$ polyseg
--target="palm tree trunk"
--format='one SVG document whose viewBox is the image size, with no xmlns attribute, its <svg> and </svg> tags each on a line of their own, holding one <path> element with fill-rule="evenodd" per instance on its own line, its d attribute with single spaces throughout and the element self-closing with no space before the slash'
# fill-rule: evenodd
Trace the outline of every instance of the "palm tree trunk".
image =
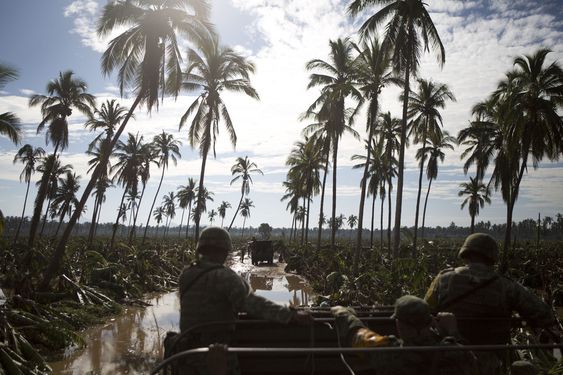
<svg viewBox="0 0 563 375">
<path fill-rule="evenodd" d="M 90 180 L 84 191 L 77 207 L 73 215 L 69 221 L 57 246 L 54 252 L 50 262 L 44 273 L 43 279 L 38 287 L 39 291 L 47 291 L 51 280 L 59 270 L 61 260 L 66 248 L 66 244 L 72 232 L 73 228 L 80 216 L 92 190 L 103 169 L 105 169 L 108 161 L 109 155 L 103 157 L 99 164 L 94 170 Z M 120 136 L 123 132 L 134 111 L 140 102 L 142 97 L 141 95 L 138 95 L 114 136 L 110 144 L 109 149 L 112 151 Z"/>
<path fill-rule="evenodd" d="M 229 226 L 228 231 L 230 231 L 232 226 L 239 211 L 244 197 L 244 189 L 243 192 L 241 195 L 241 197 L 238 205 L 231 222 Z"/>
<path fill-rule="evenodd" d="M 371 214 L 371 218 L 370 237 L 370 248 L 373 248 L 373 244 L 374 228 L 374 218 L 375 208 L 376 194 L 373 194 L 372 203 Z"/>
<path fill-rule="evenodd" d="M 324 218 L 324 201 L 326 181 L 328 171 L 329 159 L 329 152 L 327 152 L 326 157 L 326 161 L 325 166 L 322 186 L 321 191 L 320 210 L 319 217 L 319 226 L 317 242 L 317 251 L 321 250 L 320 249 L 321 239 L 322 233 L 322 229 Z"/>
<path fill-rule="evenodd" d="M 103 201 L 104 200 L 100 199 L 98 205 L 98 211 L 96 220 L 95 225 L 94 234 L 94 238 L 97 234 L 97 231 L 101 215 L 101 211 L 103 203 Z"/>
<path fill-rule="evenodd" d="M 165 171 L 164 165 L 161 167 L 163 168 L 160 181 L 154 198 L 150 209 L 149 212 L 145 228 L 143 236 L 142 243 L 144 243 L 146 238 L 147 232 L 150 222 L 151 217 L 154 207 L 157 198 L 160 190 L 164 175 Z"/>
<path fill-rule="evenodd" d="M 305 243 L 306 245 L 308 241 L 309 223 L 310 213 L 310 209 L 311 197 L 309 196 L 307 200 L 307 208 L 306 217 L 305 236 Z"/>
<path fill-rule="evenodd" d="M 189 225 L 191 212 L 192 204 L 190 201 L 188 208 L 187 226 L 186 229 L 186 239 L 188 239 L 189 235 Z"/>
<path fill-rule="evenodd" d="M 52 201 L 51 198 L 49 198 L 42 224 L 41 229 L 39 235 L 40 239 L 42 237 L 47 219 L 49 212 L 51 201 Z M 50 191 L 49 190 L 47 194 L 50 195 Z"/>
<path fill-rule="evenodd" d="M 28 195 L 31 180 L 32 179 L 28 180 L 27 185 L 26 192 L 24 200 L 24 204 L 23 206 L 21 219 L 18 225 L 14 240 L 14 245 L 16 244 L 19 236 L 20 231 L 24 218 L 26 206 Z"/>
<path fill-rule="evenodd" d="M 55 239 L 57 236 L 59 231 L 62 224 L 64 217 L 64 213 L 63 215 L 62 213 L 61 218 L 58 225 L 54 235 Z"/>
<path fill-rule="evenodd" d="M 424 150 L 420 163 L 420 167 L 418 184 L 417 201 L 416 205 L 415 222 L 414 230 L 413 247 L 413 254 L 412 252 L 413 259 L 416 255 L 417 249 L 417 239 L 418 225 L 419 213 L 421 193 L 422 185 L 423 173 L 425 158 L 425 153 Z M 423 131 L 423 150 L 426 148 L 426 126 Z M 427 124 L 424 125 L 427 126 Z"/>
<path fill-rule="evenodd" d="M 157 223 L 156 231 L 155 238 L 159 238 L 158 237 L 159 223 Z"/>
<path fill-rule="evenodd" d="M 143 184 L 143 187 L 141 195 L 134 214 L 133 221 L 133 225 L 130 231 L 128 244 L 131 244 L 136 235 L 136 223 L 139 211 L 140 211 L 140 207 L 144 194 L 146 188 L 146 184 Z M 150 218 L 150 214 L 149 212 L 149 216 Z"/>
<path fill-rule="evenodd" d="M 194 218 L 195 224 L 195 230 L 194 241 L 198 242 L 199 236 L 199 232 L 201 209 L 201 205 L 203 200 L 204 188 L 204 182 L 206 162 L 207 161 L 208 147 L 205 147 L 204 151 L 202 154 L 202 160 L 198 192 L 196 203 L 196 214 Z M 196 254 L 197 256 L 197 249 Z"/>
<path fill-rule="evenodd" d="M 475 221 L 475 215 L 473 214 L 471 214 L 471 221 L 470 234 L 473 234 L 474 233 Z"/>
<path fill-rule="evenodd" d="M 383 251 L 384 245 L 384 237 L 383 233 L 384 233 L 383 227 L 384 223 L 384 207 L 385 195 L 387 194 L 382 194 L 381 197 L 380 219 L 380 245 L 381 251 Z"/>
<path fill-rule="evenodd" d="M 409 93 L 410 89 L 409 86 L 410 66 L 407 62 L 405 69 L 404 94 L 403 92 L 403 113 L 400 140 L 400 145 L 398 167 L 397 194 L 396 195 L 395 220 L 394 235 L 393 252 L 393 256 L 397 257 L 399 253 L 400 243 L 401 238 L 400 234 L 401 226 L 402 198 L 404 174 L 404 165 L 406 142 L 407 116 Z M 407 50 L 407 56 L 410 56 L 410 52 Z"/>
<path fill-rule="evenodd" d="M 110 249 L 114 248 L 115 239 L 117 230 L 119 225 L 119 221 L 122 215 L 121 210 L 127 190 L 127 186 L 126 188 L 125 186 L 119 206 L 118 210 L 118 214 L 115 222 L 113 228 L 112 236 L 110 244 Z"/>
<path fill-rule="evenodd" d="M 426 215 L 427 204 L 432 182 L 433 179 L 430 179 L 429 182 L 428 189 L 426 194 L 424 207 L 423 212 L 423 216 L 421 232 L 421 237 L 424 238 L 425 219 Z"/>
<path fill-rule="evenodd" d="M 332 220 L 335 224 L 336 212 L 336 195 L 337 173 L 337 158 L 338 144 L 336 135 L 334 140 L 333 155 L 333 169 L 332 204 Z M 336 225 L 332 225 L 331 242 L 331 248 L 334 252 L 335 248 L 335 244 L 336 230 L 337 230 Z"/>
<path fill-rule="evenodd" d="M 293 238 L 293 234 L 295 219 L 295 213 L 292 217 L 292 222 L 290 232 L 289 238 L 289 242 L 291 243 Z"/>
<path fill-rule="evenodd" d="M 389 189 L 388 194 L 388 226 L 387 230 L 388 250 L 389 256 L 393 255 L 392 254 L 391 239 L 391 230 L 392 202 L 392 198 L 391 200 L 392 195 L 391 184 L 391 180 L 389 180 L 388 185 Z"/>
<path fill-rule="evenodd" d="M 182 211 L 181 222 L 179 228 L 178 236 L 180 239 L 181 235 L 181 231 L 183 223 L 184 216 L 185 212 L 185 207 Z"/>
<path fill-rule="evenodd" d="M 96 219 L 98 214 L 98 196 L 96 195 L 95 197 L 93 213 L 91 223 L 89 230 L 89 233 L 87 241 L 87 245 L 88 247 L 92 244 L 93 238 L 94 236 Z"/>
<path fill-rule="evenodd" d="M 243 220 L 243 224 L 241 238 L 244 239 L 244 233 L 245 225 L 246 217 L 244 217 Z"/>
</svg>

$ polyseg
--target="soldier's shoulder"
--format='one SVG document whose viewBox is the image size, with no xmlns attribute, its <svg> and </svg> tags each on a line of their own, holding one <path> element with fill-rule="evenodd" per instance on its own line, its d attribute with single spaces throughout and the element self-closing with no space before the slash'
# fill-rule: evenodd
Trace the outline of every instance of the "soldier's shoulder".
<svg viewBox="0 0 563 375">
<path fill-rule="evenodd" d="M 455 272 L 456 268 L 452 267 L 451 267 L 441 270 L 438 274 L 438 276 L 442 276 L 453 273 Z"/>
</svg>

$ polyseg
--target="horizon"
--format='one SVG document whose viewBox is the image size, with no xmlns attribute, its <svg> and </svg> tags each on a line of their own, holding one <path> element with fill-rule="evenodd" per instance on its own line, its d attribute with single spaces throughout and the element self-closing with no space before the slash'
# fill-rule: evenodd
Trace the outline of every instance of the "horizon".
<svg viewBox="0 0 563 375">
<path fill-rule="evenodd" d="M 297 120 L 319 93 L 314 89 L 306 90 L 309 74 L 305 69 L 306 62 L 314 58 L 326 59 L 329 39 L 354 35 L 366 16 L 352 19 L 343 11 L 348 2 L 285 0 L 278 5 L 265 0 L 213 0 L 212 18 L 224 43 L 243 53 L 256 64 L 257 71 L 250 80 L 261 96 L 260 101 L 228 94 L 224 95 L 239 139 L 236 152 L 232 149 L 221 124 L 217 148 L 217 159 L 209 158 L 205 186 L 216 195 L 207 208 L 214 209 L 224 200 L 232 203 L 224 221 L 230 222 L 240 196 L 240 184 L 228 184 L 232 178 L 230 170 L 235 158 L 247 155 L 264 171 L 264 176 L 254 175 L 249 197 L 255 204 L 246 226 L 258 227 L 262 222 L 280 228 L 291 226 L 291 217 L 280 200 L 287 169 L 285 161 L 294 143 L 302 139 L 300 132 L 307 123 Z M 421 61 L 420 77 L 447 84 L 458 99 L 443 108 L 444 128 L 454 135 L 469 123 L 471 107 L 488 96 L 511 67 L 515 57 L 532 54 L 541 47 L 551 48 L 547 62 L 560 61 L 563 56 L 563 8 L 558 0 L 529 5 L 526 1 L 464 2 L 444 1 L 429 2 L 429 9 L 445 47 L 446 63 L 441 71 L 432 55 L 425 54 Z M 69 68 L 88 83 L 88 92 L 96 94 L 98 105 L 112 97 L 127 105 L 132 99 L 118 99 L 115 76 L 102 77 L 98 60 L 106 45 L 93 34 L 93 24 L 105 2 L 90 0 L 67 1 L 58 0 L 55 6 L 46 2 L 8 2 L 0 4 L 0 43 L 5 48 L 0 60 L 18 69 L 20 78 L 7 84 L 0 94 L 0 112 L 13 111 L 23 120 L 24 142 L 52 151 L 52 144 L 46 147 L 43 134 L 36 135 L 35 130 L 41 118 L 39 107 L 28 108 L 28 95 L 45 92 L 45 84 Z M 135 112 L 136 120 L 127 126 L 126 132 L 142 134 L 147 141 L 164 129 L 183 142 L 178 166 L 170 165 L 163 183 L 161 196 L 186 183 L 188 177 L 199 178 L 200 154 L 187 146 L 187 130 L 178 131 L 179 119 L 194 97 L 182 93 L 177 99 L 166 98 L 158 110 L 148 115 L 144 108 Z M 563 162 L 541 162 L 537 171 L 530 168 L 523 179 L 519 198 L 516 202 L 513 221 L 556 215 L 563 212 Z M 447 154 L 430 193 L 426 227 L 448 226 L 453 221 L 459 226 L 469 226 L 470 217 L 466 209 L 460 210 L 459 184 L 469 179 L 463 172 L 460 147 Z M 26 185 L 18 180 L 23 165 L 11 163 L 18 147 L 0 135 L 0 206 L 5 216 L 20 216 Z M 340 145 L 337 214 L 358 214 L 360 171 L 352 170 L 351 156 L 364 150 L 361 142 L 345 135 Z M 69 119 L 70 146 L 61 156 L 63 162 L 73 164 L 82 184 L 87 183 L 85 146 L 96 136 L 83 128 L 85 117 L 75 111 Z M 418 170 L 414 155 L 417 147 L 412 145 L 406 151 L 405 178 L 402 226 L 411 227 L 414 223 Z M 506 223 L 506 209 L 499 192 L 493 192 L 492 205 L 486 205 L 475 220 L 497 224 Z M 381 112 L 391 111 L 395 117 L 400 117 L 399 88 L 393 87 L 382 91 Z M 102 210 L 101 222 L 114 222 L 122 188 L 108 190 L 108 198 Z M 144 224 L 161 171 L 153 168 L 139 216 L 139 223 Z M 318 216 L 319 195 L 310 207 L 313 227 Z M 371 199 L 367 199 L 363 228 L 369 228 Z M 330 177 L 328 173 L 325 216 L 331 206 Z M 29 218 L 36 189 L 32 183 L 26 213 Z M 364 135 L 365 117 L 363 113 L 354 126 L 357 131 Z M 81 222 L 90 221 L 89 210 L 81 217 Z M 376 223 L 379 223 L 379 201 L 376 205 Z M 208 224 L 207 214 L 202 216 L 202 227 Z M 177 213 L 173 223 L 178 226 L 181 215 Z M 234 223 L 240 227 L 243 221 L 240 216 Z M 94 205 L 92 199 L 86 204 L 89 209 Z M 32 178 L 33 183 L 39 178 L 37 172 Z"/>
</svg>

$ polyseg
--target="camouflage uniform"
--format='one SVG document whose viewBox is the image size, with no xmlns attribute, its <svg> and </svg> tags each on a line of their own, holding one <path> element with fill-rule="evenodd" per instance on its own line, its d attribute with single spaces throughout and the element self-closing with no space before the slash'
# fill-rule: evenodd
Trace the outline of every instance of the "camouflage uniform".
<svg viewBox="0 0 563 375">
<path fill-rule="evenodd" d="M 520 316 L 526 320 L 527 324 L 536 327 L 549 327 L 555 323 L 554 317 L 549 307 L 536 296 L 521 285 L 496 273 L 492 265 L 474 262 L 469 262 L 466 266 L 446 269 L 440 272 L 430 285 L 425 297 L 433 312 L 443 311 L 452 312 L 459 318 L 501 318 L 505 320 L 483 320 L 477 324 L 460 326 L 460 334 L 471 344 L 503 344 L 510 342 L 510 318 L 513 311 L 518 312 Z M 500 370 L 502 353 L 496 355 L 492 352 L 478 352 L 478 356 L 482 374 L 495 374 Z M 496 242 L 490 252 L 490 262 L 496 261 Z M 473 289 L 475 290 L 443 309 L 449 302 Z M 463 252 L 476 251 L 476 249 L 469 249 L 464 245 L 459 255 L 463 258 Z M 486 237 L 484 234 L 475 234 L 468 237 L 466 243 L 472 238 Z M 483 285 L 487 280 L 491 280 L 485 287 L 475 289 L 478 285 Z M 483 250 L 478 250 L 486 254 Z"/>
<path fill-rule="evenodd" d="M 207 322 L 236 320 L 238 311 L 245 311 L 254 316 L 277 322 L 288 323 L 294 312 L 288 308 L 274 303 L 260 296 L 255 295 L 247 282 L 229 268 L 209 261 L 201 260 L 184 269 L 180 279 L 180 328 L 182 332 L 196 325 Z M 188 347 L 204 347 L 214 343 L 220 343 L 229 344 L 234 330 L 234 325 L 223 325 L 202 328 L 197 330 L 183 346 Z M 205 374 L 204 366 L 201 362 L 203 358 L 195 358 L 189 366 L 200 369 L 193 373 Z M 235 356 L 229 356 L 229 373 L 234 374 L 238 373 L 238 363 Z M 201 273 L 212 269 L 204 274 Z"/>
<path fill-rule="evenodd" d="M 401 300 L 410 299 L 407 304 L 414 308 L 398 317 L 396 307 L 394 317 L 401 320 L 417 314 L 424 317 L 425 322 L 418 321 L 422 333 L 418 336 L 407 340 L 403 340 L 393 335 L 385 336 L 380 335 L 366 327 L 350 308 L 336 307 L 331 309 L 336 318 L 335 322 L 340 341 L 348 346 L 360 348 L 365 347 L 384 347 L 419 346 L 458 345 L 457 339 L 453 337 L 440 337 L 437 332 L 432 329 L 428 329 L 431 319 L 428 306 L 420 299 L 412 296 L 404 296 L 397 300 L 396 306 Z M 401 352 L 376 352 L 370 353 L 368 359 L 370 368 L 376 371 L 377 375 L 413 375 L 418 374 L 427 375 L 477 375 L 478 371 L 475 358 L 471 352 L 461 351 L 425 352 L 405 351 Z"/>
</svg>

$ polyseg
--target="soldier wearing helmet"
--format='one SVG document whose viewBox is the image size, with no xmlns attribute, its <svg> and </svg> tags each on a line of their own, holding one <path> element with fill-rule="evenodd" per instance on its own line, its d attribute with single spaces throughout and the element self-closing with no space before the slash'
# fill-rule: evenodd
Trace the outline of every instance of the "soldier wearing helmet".
<svg viewBox="0 0 563 375">
<path fill-rule="evenodd" d="M 464 266 L 446 269 L 440 272 L 430 285 L 425 297 L 433 312 L 445 311 L 454 313 L 458 319 L 470 319 L 476 323 L 461 325 L 460 334 L 471 344 L 501 344 L 508 343 L 510 339 L 510 318 L 515 310 L 531 327 L 552 327 L 555 323 L 555 319 L 549 307 L 534 294 L 518 283 L 495 273 L 494 266 L 498 259 L 498 246 L 494 238 L 485 233 L 475 233 L 468 236 L 459 251 L 458 256 L 465 264 Z M 500 356 L 492 352 L 477 352 L 481 374 L 496 374 L 501 366 Z"/>
<path fill-rule="evenodd" d="M 181 332 L 203 323 L 233 321 L 237 318 L 237 312 L 244 311 L 255 317 L 282 323 L 293 321 L 300 323 L 306 323 L 311 319 L 309 314 L 302 311 L 296 311 L 274 303 L 260 296 L 254 294 L 249 284 L 241 277 L 224 264 L 232 247 L 230 235 L 226 230 L 216 227 L 208 227 L 201 232 L 197 245 L 197 251 L 200 255 L 199 260 L 184 269 L 179 279 L 180 305 L 180 328 Z M 234 330 L 234 325 L 218 325 L 203 328 L 196 331 L 182 344 L 183 348 L 208 346 L 216 343 L 229 344 Z M 196 358 L 190 360 L 185 364 L 196 374 L 206 374 L 204 358 Z M 239 373 L 237 357 L 229 355 L 228 360 L 228 374 L 235 374 Z"/>
</svg>

